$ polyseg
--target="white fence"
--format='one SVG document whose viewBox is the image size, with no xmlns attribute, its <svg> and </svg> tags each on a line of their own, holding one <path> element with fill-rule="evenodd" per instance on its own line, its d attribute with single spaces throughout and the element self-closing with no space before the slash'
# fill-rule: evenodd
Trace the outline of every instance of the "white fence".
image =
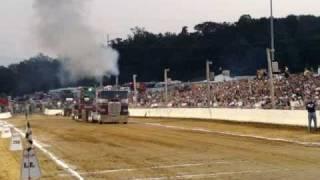
<svg viewBox="0 0 320 180">
<path fill-rule="evenodd" d="M 44 112 L 45 115 L 54 116 L 59 115 L 63 115 L 64 114 L 64 110 L 62 109 L 45 109 Z"/>
<path fill-rule="evenodd" d="M 133 108 L 129 110 L 130 116 L 135 117 L 147 117 L 170 118 L 198 119 L 217 120 L 221 120 L 241 122 L 261 123 L 270 124 L 284 125 L 295 126 L 308 126 L 308 115 L 307 111 L 301 110 L 273 110 L 251 109 L 236 109 L 214 108 L 153 108 L 155 109 L 149 108 L 144 109 L 142 108 Z M 319 118 L 319 114 L 317 113 L 317 114 Z M 319 122 L 318 125 L 319 128 Z"/>
<path fill-rule="evenodd" d="M 12 114 L 10 112 L 6 112 L 4 113 L 0 113 L 0 119 L 7 119 L 12 117 Z"/>
</svg>

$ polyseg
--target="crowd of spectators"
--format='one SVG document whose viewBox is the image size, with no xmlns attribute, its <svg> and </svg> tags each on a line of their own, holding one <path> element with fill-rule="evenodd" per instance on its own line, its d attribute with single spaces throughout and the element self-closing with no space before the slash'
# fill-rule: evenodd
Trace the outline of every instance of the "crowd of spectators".
<svg viewBox="0 0 320 180">
<path fill-rule="evenodd" d="M 259 108 L 268 109 L 272 108 L 272 103 L 270 95 L 270 82 L 266 76 L 266 77 L 241 80 L 234 80 L 222 82 L 214 82 L 210 83 L 210 92 L 208 96 L 207 84 L 205 82 L 189 83 L 185 83 L 177 84 L 168 88 L 168 102 L 165 101 L 165 97 L 164 90 L 154 91 L 148 91 L 148 89 L 131 98 L 132 102 L 135 106 L 144 107 L 206 107 L 229 108 Z M 287 74 L 289 73 L 279 74 L 274 76 L 275 108 L 280 109 L 303 109 L 307 99 L 314 99 L 319 106 L 320 104 L 320 76 L 307 71 L 300 74 Z"/>
</svg>

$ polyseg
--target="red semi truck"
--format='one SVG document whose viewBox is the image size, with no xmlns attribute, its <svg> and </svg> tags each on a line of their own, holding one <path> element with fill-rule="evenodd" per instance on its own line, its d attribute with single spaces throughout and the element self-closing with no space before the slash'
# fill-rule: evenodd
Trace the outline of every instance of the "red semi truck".
<svg viewBox="0 0 320 180">
<path fill-rule="evenodd" d="M 128 91 L 114 88 L 109 88 L 100 88 L 92 89 L 91 93 L 91 96 L 94 91 L 94 97 L 90 96 L 80 96 L 80 101 L 75 105 L 75 109 L 77 109 L 76 113 L 72 113 L 74 114 L 74 118 L 82 121 L 91 122 L 96 122 L 101 124 L 104 123 L 122 123 L 126 124 L 128 121 L 128 117 L 129 113 L 128 108 Z"/>
<path fill-rule="evenodd" d="M 87 118 L 88 111 L 93 109 L 93 105 L 95 96 L 95 89 L 91 87 L 79 87 L 75 96 L 74 101 L 74 103 L 71 112 L 72 119 L 79 120 L 79 121 L 86 120 Z"/>
</svg>

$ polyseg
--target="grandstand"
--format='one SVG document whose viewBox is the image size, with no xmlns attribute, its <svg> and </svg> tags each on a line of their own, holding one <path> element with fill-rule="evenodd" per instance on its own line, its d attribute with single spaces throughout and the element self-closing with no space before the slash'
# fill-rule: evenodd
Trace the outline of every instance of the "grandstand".
<svg viewBox="0 0 320 180">
<path fill-rule="evenodd" d="M 167 105 L 165 102 L 163 91 L 149 91 L 147 90 L 139 93 L 137 106 L 142 107 L 204 107 L 227 108 L 254 108 L 271 109 L 271 99 L 270 95 L 269 82 L 266 77 L 260 78 L 255 78 L 247 77 L 249 78 L 229 79 L 225 81 L 215 81 L 210 83 L 210 91 L 212 99 L 208 100 L 206 82 L 190 83 L 180 83 L 173 88 L 169 88 L 169 101 Z M 306 71 L 305 73 L 295 74 L 291 74 L 287 77 L 283 74 L 275 75 L 274 83 L 275 85 L 275 99 L 276 109 L 299 109 L 304 108 L 304 101 L 308 98 L 315 99 L 320 106 L 320 75 Z"/>
</svg>

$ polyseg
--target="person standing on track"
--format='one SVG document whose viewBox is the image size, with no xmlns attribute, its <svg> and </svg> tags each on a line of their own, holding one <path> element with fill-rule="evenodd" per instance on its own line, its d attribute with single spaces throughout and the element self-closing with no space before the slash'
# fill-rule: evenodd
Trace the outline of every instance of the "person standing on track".
<svg viewBox="0 0 320 180">
<path fill-rule="evenodd" d="M 312 120 L 314 123 L 314 128 L 316 132 L 317 128 L 317 123 L 316 110 L 316 106 L 315 102 L 310 99 L 309 99 L 306 104 L 306 108 L 308 112 L 308 129 L 310 133 L 312 129 Z"/>
</svg>

